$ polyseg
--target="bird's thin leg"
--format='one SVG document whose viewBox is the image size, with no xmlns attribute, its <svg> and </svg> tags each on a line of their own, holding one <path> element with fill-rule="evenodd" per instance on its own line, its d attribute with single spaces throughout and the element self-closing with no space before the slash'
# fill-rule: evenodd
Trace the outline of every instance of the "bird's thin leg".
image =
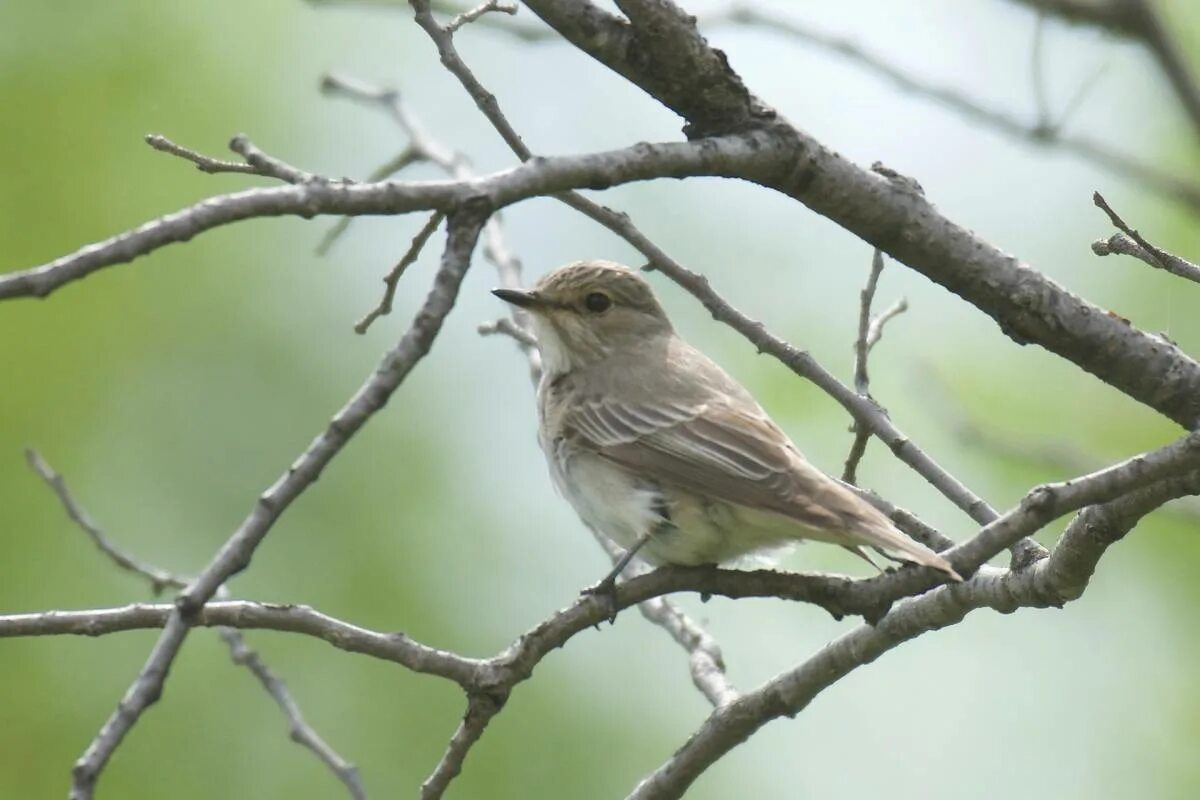
<svg viewBox="0 0 1200 800">
<path fill-rule="evenodd" d="M 610 572 L 598 583 L 583 590 L 584 594 L 604 596 L 608 604 L 610 610 L 609 619 L 610 623 L 615 621 L 617 613 L 615 591 L 616 580 L 641 548 L 647 543 L 655 530 L 651 528 L 641 535 L 630 548 L 625 551 Z"/>
</svg>

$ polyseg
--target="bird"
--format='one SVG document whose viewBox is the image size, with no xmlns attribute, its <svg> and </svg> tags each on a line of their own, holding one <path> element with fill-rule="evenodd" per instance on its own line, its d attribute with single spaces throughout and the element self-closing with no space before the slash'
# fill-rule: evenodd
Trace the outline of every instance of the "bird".
<svg viewBox="0 0 1200 800">
<path fill-rule="evenodd" d="M 814 467 L 746 389 L 706 355 L 679 337 L 647 280 L 635 270 L 608 260 L 587 260 L 567 264 L 546 274 L 530 289 L 497 288 L 491 293 L 528 313 L 543 365 L 537 389 L 538 437 L 554 484 L 585 524 L 626 551 L 600 586 L 611 590 L 622 569 L 635 555 L 651 565 L 716 565 L 809 539 L 839 545 L 874 563 L 863 548 L 871 548 L 889 559 L 930 567 L 956 582 L 962 579 L 947 559 L 898 530 L 887 517 L 845 485 Z"/>
</svg>

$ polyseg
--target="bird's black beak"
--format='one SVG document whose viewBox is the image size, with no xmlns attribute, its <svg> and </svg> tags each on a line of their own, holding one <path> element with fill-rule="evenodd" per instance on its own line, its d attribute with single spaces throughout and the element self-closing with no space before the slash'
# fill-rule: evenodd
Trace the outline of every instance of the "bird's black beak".
<svg viewBox="0 0 1200 800">
<path fill-rule="evenodd" d="M 498 288 L 491 291 L 493 295 L 507 302 L 522 308 L 530 308 L 539 305 L 539 299 L 536 294 L 527 291 L 511 289 Z"/>
</svg>

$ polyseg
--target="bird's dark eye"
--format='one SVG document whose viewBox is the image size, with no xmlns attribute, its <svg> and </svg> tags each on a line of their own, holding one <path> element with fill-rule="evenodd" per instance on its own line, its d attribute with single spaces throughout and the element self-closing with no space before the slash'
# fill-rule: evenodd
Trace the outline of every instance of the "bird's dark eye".
<svg viewBox="0 0 1200 800">
<path fill-rule="evenodd" d="M 589 294 L 585 297 L 584 304 L 588 311 L 595 313 L 601 313 L 607 310 L 611 305 L 611 299 L 606 294 L 599 292 L 594 292 Z"/>
</svg>

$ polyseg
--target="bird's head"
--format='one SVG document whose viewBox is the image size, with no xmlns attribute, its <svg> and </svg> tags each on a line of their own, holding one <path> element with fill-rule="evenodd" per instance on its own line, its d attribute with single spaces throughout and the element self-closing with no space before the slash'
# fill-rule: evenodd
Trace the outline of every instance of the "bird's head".
<svg viewBox="0 0 1200 800">
<path fill-rule="evenodd" d="M 645 279 L 629 268 L 607 261 L 580 261 L 561 267 L 547 274 L 530 290 L 494 289 L 494 295 L 525 310 L 530 314 L 546 370 L 552 374 L 560 374 L 598 362 L 612 355 L 634 349 L 673 333 L 671 324 Z"/>
</svg>

